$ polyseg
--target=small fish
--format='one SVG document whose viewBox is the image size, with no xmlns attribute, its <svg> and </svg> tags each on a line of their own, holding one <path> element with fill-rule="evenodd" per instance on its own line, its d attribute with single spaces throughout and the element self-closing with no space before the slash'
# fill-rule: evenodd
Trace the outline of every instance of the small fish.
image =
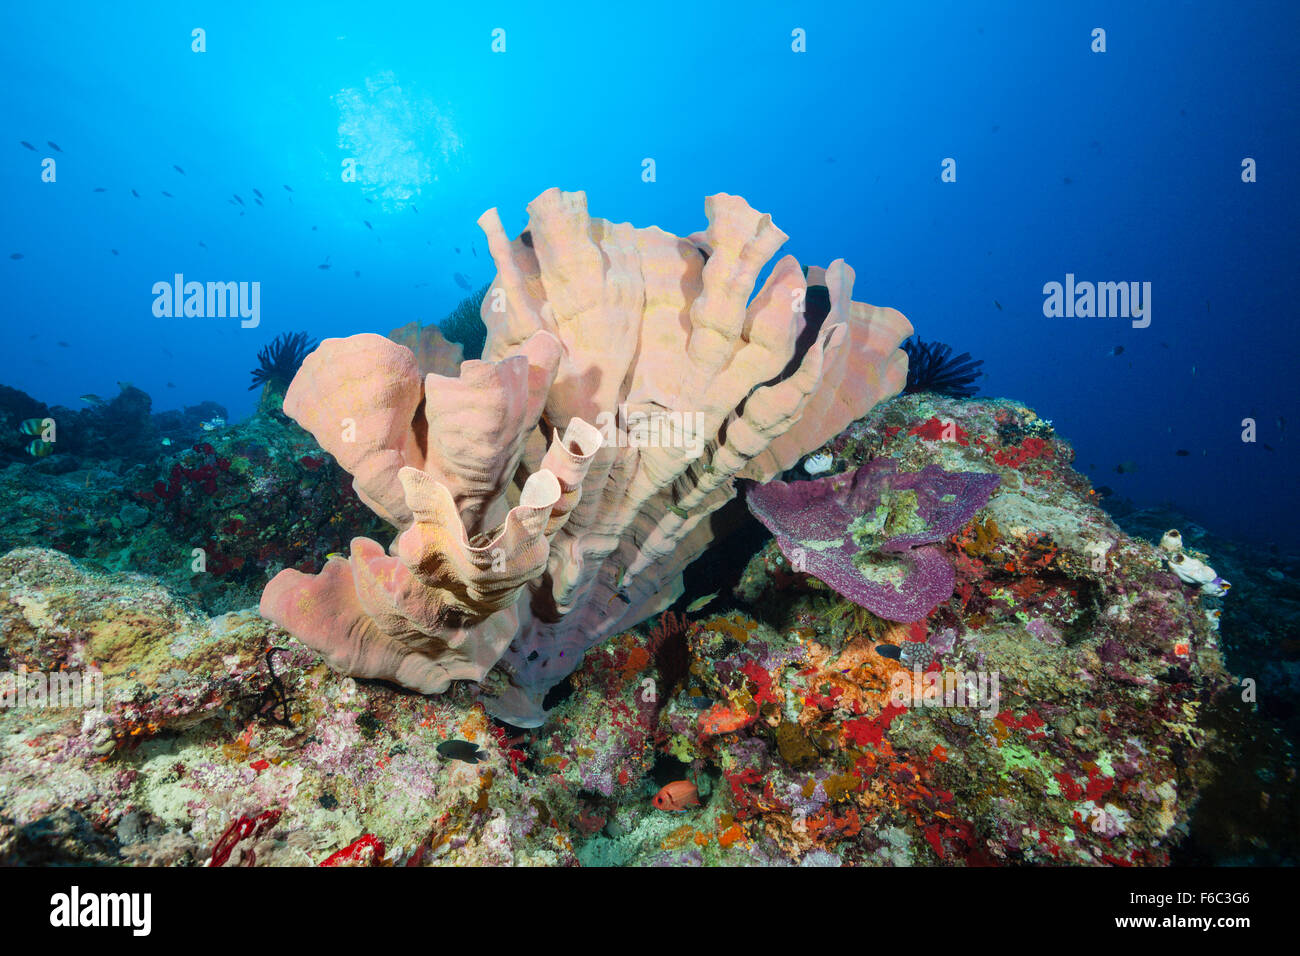
<svg viewBox="0 0 1300 956">
<path fill-rule="evenodd" d="M 1114 494 L 1113 489 L 1108 486 L 1102 485 L 1095 489 L 1099 497 L 1110 496 Z"/>
<path fill-rule="evenodd" d="M 47 141 L 47 145 L 52 149 L 57 152 L 63 153 L 61 148 L 57 144 L 52 141 Z"/>
<path fill-rule="evenodd" d="M 207 247 L 204 241 L 199 239 L 198 244 L 199 246 L 205 249 L 207 249 Z"/>
<path fill-rule="evenodd" d="M 185 170 L 178 165 L 174 164 L 172 168 L 182 175 L 186 175 Z"/>
<path fill-rule="evenodd" d="M 815 475 L 822 474 L 828 471 L 833 467 L 834 459 L 829 452 L 810 456 L 805 460 L 804 469 L 809 475 Z"/>
<path fill-rule="evenodd" d="M 20 260 L 25 257 L 22 253 L 16 252 L 15 253 L 11 253 L 9 258 L 12 260 Z"/>
<path fill-rule="evenodd" d="M 454 250 L 456 254 L 460 254 L 462 250 L 458 247 L 454 247 Z"/>
<path fill-rule="evenodd" d="M 365 225 L 367 229 L 373 231 L 373 226 L 369 221 L 363 220 L 363 224 Z"/>
<path fill-rule="evenodd" d="M 290 186 L 286 185 L 283 185 L 283 189 L 291 193 L 293 192 L 293 190 Z"/>
<path fill-rule="evenodd" d="M 119 256 L 119 251 L 116 249 L 110 249 L 111 254 L 115 256 Z"/>
<path fill-rule="evenodd" d="M 689 512 L 674 504 L 668 504 L 667 507 L 672 513 L 682 519 L 687 519 L 689 516 Z"/>
<path fill-rule="evenodd" d="M 36 147 L 26 141 L 20 141 L 20 144 L 25 147 L 32 151 L 36 151 Z"/>
<path fill-rule="evenodd" d="M 1072 179 L 1067 176 L 1063 178 L 1063 184 L 1068 185 L 1072 184 Z"/>
<path fill-rule="evenodd" d="M 26 446 L 26 452 L 34 457 L 41 458 L 50 455 L 54 449 L 54 444 L 39 439 L 35 439 Z"/>
<path fill-rule="evenodd" d="M 998 311 L 1003 311 L 1003 307 L 999 301 L 995 299 L 994 303 Z"/>
<path fill-rule="evenodd" d="M 199 422 L 200 426 L 204 431 L 212 431 L 218 429 L 226 424 L 225 419 L 219 416 L 215 416 L 211 420 Z"/>
<path fill-rule="evenodd" d="M 418 214 L 418 208 L 416 208 L 413 204 L 412 207 L 412 211 L 417 214 Z"/>
<path fill-rule="evenodd" d="M 373 204 L 373 199 L 369 197 L 366 197 L 365 200 L 368 204 Z"/>
<path fill-rule="evenodd" d="M 318 227 L 315 225 L 314 224 L 311 228 L 311 231 L 317 231 Z"/>
<path fill-rule="evenodd" d="M 241 197 L 237 194 L 232 194 L 234 199 L 242 206 L 246 205 Z"/>
<path fill-rule="evenodd" d="M 1284 417 L 1279 416 L 1277 420 L 1277 428 L 1281 431 L 1285 430 L 1286 425 L 1286 421 Z"/>
<path fill-rule="evenodd" d="M 316 267 L 320 270 L 331 270 L 331 265 L 327 263 L 323 263 Z"/>
<path fill-rule="evenodd" d="M 347 560 L 347 556 L 339 552 L 330 552 L 325 556 L 327 560 L 337 558 L 343 559 Z"/>
<path fill-rule="evenodd" d="M 438 753 L 443 757 L 473 764 L 488 759 L 489 755 L 475 744 L 464 740 L 452 739 L 439 744 L 437 748 Z"/>
<path fill-rule="evenodd" d="M 464 290 L 470 290 L 472 286 L 470 281 L 467 277 L 457 271 L 453 277 L 456 284 Z"/>
<path fill-rule="evenodd" d="M 170 447 L 172 444 L 172 439 L 165 437 L 161 439 L 161 445 L 165 447 Z"/>
<path fill-rule="evenodd" d="M 1197 372 L 1197 366 L 1193 365 L 1192 367 L 1191 365 L 1191 373 L 1194 377 L 1195 376 Z"/>
<path fill-rule="evenodd" d="M 138 192 L 133 188 L 132 187 L 131 192 L 131 193 L 134 198 L 140 198 L 140 196 Z"/>
<path fill-rule="evenodd" d="M 252 191 L 255 196 L 259 198 L 264 198 L 263 194 L 261 194 L 259 190 L 253 187 Z"/>
<path fill-rule="evenodd" d="M 669 812 L 683 812 L 692 806 L 701 806 L 696 785 L 686 780 L 678 780 L 670 783 L 661 788 L 652 800 L 653 805 L 658 809 Z"/>
<path fill-rule="evenodd" d="M 1119 345 L 1108 350 L 1107 354 L 1113 357 L 1116 357 L 1123 354 L 1125 350 L 1125 346 Z"/>
<path fill-rule="evenodd" d="M 176 387 L 174 383 L 170 381 L 166 382 L 166 387 L 169 388 L 174 388 Z"/>
<path fill-rule="evenodd" d="M 30 418 L 21 422 L 19 426 L 20 433 L 31 436 L 41 435 L 44 429 L 45 418 Z"/>
<path fill-rule="evenodd" d="M 95 187 L 92 192 L 99 193 L 105 193 L 107 190 L 103 187 Z"/>
<path fill-rule="evenodd" d="M 1261 446 L 1266 450 L 1270 452 L 1274 452 L 1275 450 L 1273 447 L 1265 443 Z M 1203 455 L 1207 454 L 1203 449 Z"/>
<path fill-rule="evenodd" d="M 900 660 L 901 654 L 901 650 L 897 645 L 889 644 L 880 644 L 875 647 L 875 651 L 882 656 L 894 660 Z"/>
<path fill-rule="evenodd" d="M 1131 473 L 1137 470 L 1137 466 L 1135 462 L 1131 461 L 1126 461 L 1117 465 L 1114 470 L 1118 473 L 1122 474 Z"/>
<path fill-rule="evenodd" d="M 719 592 L 716 591 L 712 593 L 696 599 L 689 604 L 686 609 L 686 613 L 692 613 L 697 612 L 704 608 L 719 596 Z"/>
<path fill-rule="evenodd" d="M 65 348 L 70 348 L 70 344 L 63 340 L 58 340 L 56 343 L 57 346 Z"/>
<path fill-rule="evenodd" d="M 1176 456 L 1181 457 L 1186 457 L 1190 455 L 1189 451 L 1185 449 L 1178 449 L 1175 453 Z"/>
<path fill-rule="evenodd" d="M 103 406 L 107 404 L 106 401 L 99 396 L 92 393 L 88 393 L 80 396 L 80 400 L 92 406 Z"/>
<path fill-rule="evenodd" d="M 162 190 L 161 193 L 164 197 L 169 198 L 174 198 L 172 194 L 165 190 Z"/>
<path fill-rule="evenodd" d="M 353 272 L 355 278 L 359 278 L 361 274 L 359 270 L 354 270 L 354 274 Z"/>
<path fill-rule="evenodd" d="M 477 257 L 476 247 L 472 244 L 471 246 L 471 250 L 475 258 L 476 257 Z"/>
<path fill-rule="evenodd" d="M 253 201 L 260 207 L 263 207 L 263 202 L 259 199 L 255 198 Z"/>
</svg>

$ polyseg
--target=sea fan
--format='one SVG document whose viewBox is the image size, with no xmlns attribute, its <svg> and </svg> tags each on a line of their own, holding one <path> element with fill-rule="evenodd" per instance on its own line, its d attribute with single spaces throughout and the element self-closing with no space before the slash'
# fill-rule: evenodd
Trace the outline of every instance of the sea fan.
<svg viewBox="0 0 1300 956">
<path fill-rule="evenodd" d="M 903 342 L 902 347 L 909 357 L 908 378 L 903 394 L 926 392 L 955 397 L 968 398 L 978 393 L 978 386 L 973 384 L 982 373 L 978 370 L 983 364 L 983 359 L 975 360 L 967 352 L 952 358 L 950 345 L 939 342 L 924 343 L 919 337 Z"/>
<path fill-rule="evenodd" d="M 307 355 L 317 347 L 318 342 L 310 340 L 306 332 L 282 333 L 268 346 L 264 346 L 258 353 L 259 367 L 251 371 L 253 380 L 249 390 L 271 383 L 278 391 L 286 390 Z"/>
</svg>

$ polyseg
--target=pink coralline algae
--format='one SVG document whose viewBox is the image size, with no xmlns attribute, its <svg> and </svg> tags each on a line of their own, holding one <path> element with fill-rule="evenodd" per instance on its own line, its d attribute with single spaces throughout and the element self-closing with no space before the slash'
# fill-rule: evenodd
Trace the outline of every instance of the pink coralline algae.
<svg viewBox="0 0 1300 956">
<path fill-rule="evenodd" d="M 788 484 L 779 480 L 749 489 L 748 507 L 774 535 L 781 550 L 794 565 L 884 619 L 907 623 L 921 620 L 953 593 L 956 572 L 936 544 L 956 533 L 982 508 L 1001 481 L 997 475 L 974 472 L 951 472 L 932 464 L 915 473 L 900 473 L 893 459 L 875 459 L 852 472 Z"/>
</svg>

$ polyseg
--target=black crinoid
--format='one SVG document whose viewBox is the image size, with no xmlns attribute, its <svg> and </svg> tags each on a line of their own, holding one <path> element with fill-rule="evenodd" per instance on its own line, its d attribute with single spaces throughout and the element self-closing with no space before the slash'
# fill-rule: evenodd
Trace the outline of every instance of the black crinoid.
<svg viewBox="0 0 1300 956">
<path fill-rule="evenodd" d="M 251 371 L 253 380 L 249 391 L 269 383 L 278 391 L 286 390 L 307 355 L 320 343 L 310 340 L 306 332 L 291 333 L 283 333 L 267 346 L 263 347 L 258 354 L 259 367 Z"/>
<path fill-rule="evenodd" d="M 491 284 L 477 290 L 460 302 L 451 313 L 439 325 L 440 330 L 447 339 L 462 346 L 464 359 L 480 359 L 485 345 L 487 330 L 481 316 L 481 305 Z"/>
<path fill-rule="evenodd" d="M 979 369 L 983 364 L 983 359 L 972 359 L 968 352 L 953 358 L 951 346 L 940 342 L 925 343 L 918 337 L 909 339 L 901 345 L 909 358 L 908 379 L 902 393 L 929 392 L 953 397 L 968 398 L 978 393 L 978 386 L 972 383 L 982 374 Z"/>
</svg>

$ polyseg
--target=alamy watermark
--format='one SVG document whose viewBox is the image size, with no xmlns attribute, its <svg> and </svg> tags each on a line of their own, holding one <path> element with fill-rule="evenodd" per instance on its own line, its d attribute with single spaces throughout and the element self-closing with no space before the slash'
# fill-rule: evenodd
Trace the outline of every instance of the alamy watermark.
<svg viewBox="0 0 1300 956">
<path fill-rule="evenodd" d="M 81 671 L 69 670 L 53 672 L 29 671 L 25 665 L 20 665 L 16 671 L 0 671 L 0 708 L 27 709 L 43 708 L 56 709 L 73 708 L 99 711 L 103 709 L 104 695 L 103 673 L 97 668 L 91 667 Z"/>
<path fill-rule="evenodd" d="M 981 718 L 990 719 L 999 712 L 1000 698 L 1000 672 L 958 672 L 952 671 L 924 672 L 919 669 L 893 672 L 890 679 L 889 700 L 891 704 L 913 708 L 936 707 L 977 709 Z"/>
<path fill-rule="evenodd" d="M 154 283 L 151 291 L 154 296 L 153 315 L 159 318 L 185 317 L 208 318 L 240 317 L 242 328 L 256 328 L 260 322 L 260 281 L 220 282 L 185 281 L 183 274 L 175 274 L 172 282 L 162 281 Z"/>
<path fill-rule="evenodd" d="M 602 411 L 597 414 L 595 426 L 601 432 L 604 447 L 633 448 L 684 448 L 687 460 L 695 460 L 702 454 L 705 440 L 705 415 L 702 411 L 686 412 L 673 410 L 629 411 L 627 404 L 621 404 L 616 412 Z"/>
<path fill-rule="evenodd" d="M 1076 281 L 1074 273 L 1067 273 L 1064 283 L 1051 281 L 1043 286 L 1044 301 L 1043 312 L 1045 317 L 1072 317 L 1125 318 L 1132 319 L 1132 328 L 1147 328 L 1151 323 L 1152 282 Z"/>
</svg>

